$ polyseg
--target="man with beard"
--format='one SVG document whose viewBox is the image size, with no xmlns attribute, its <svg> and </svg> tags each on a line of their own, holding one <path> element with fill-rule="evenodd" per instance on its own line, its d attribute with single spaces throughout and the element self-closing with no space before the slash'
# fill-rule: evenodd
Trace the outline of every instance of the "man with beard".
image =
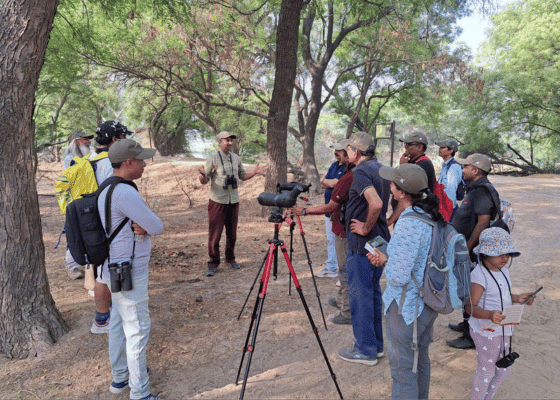
<svg viewBox="0 0 560 400">
<path fill-rule="evenodd" d="M 93 135 L 89 135 L 83 132 L 79 131 L 72 131 L 68 138 L 68 145 L 64 152 L 64 156 L 63 165 L 65 170 L 70 166 L 71 162 L 74 157 L 78 157 L 82 158 L 86 155 L 91 153 L 91 143 L 90 141 L 93 137 Z"/>
</svg>

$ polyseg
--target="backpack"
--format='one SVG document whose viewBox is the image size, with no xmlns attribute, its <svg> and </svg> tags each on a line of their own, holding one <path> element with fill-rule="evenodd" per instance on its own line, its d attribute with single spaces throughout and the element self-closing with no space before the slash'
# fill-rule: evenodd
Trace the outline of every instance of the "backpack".
<svg viewBox="0 0 560 400">
<path fill-rule="evenodd" d="M 454 205 L 445 192 L 445 187 L 441 184 L 434 178 L 434 185 L 433 192 L 439 199 L 439 210 L 445 220 L 449 222 L 451 219 L 453 212 Z M 430 160 L 426 155 L 421 155 L 415 162 L 416 165 L 419 161 L 426 160 Z"/>
<path fill-rule="evenodd" d="M 455 309 L 462 308 L 470 295 L 471 282 L 470 278 L 471 264 L 466 238 L 457 232 L 450 223 L 436 223 L 426 214 L 415 213 L 414 215 L 408 214 L 400 216 L 403 218 L 413 218 L 418 219 L 432 226 L 432 238 L 422 283 L 417 282 L 412 274 L 412 280 L 419 289 L 419 294 L 426 306 L 441 314 L 449 314 Z M 417 340 L 417 316 L 415 312 L 413 342 L 414 356 L 413 373 L 417 372 L 418 353 Z M 404 286 L 399 305 L 399 314 L 401 314 L 408 284 Z"/>
<path fill-rule="evenodd" d="M 501 228 L 505 230 L 509 233 L 513 230 L 515 223 L 513 212 L 513 208 L 510 202 L 504 200 L 500 200 L 499 195 L 494 186 L 490 182 L 486 182 L 481 185 L 488 191 L 492 198 L 492 200 L 497 211 L 495 217 L 490 223 L 490 227 L 497 227 Z"/>
<path fill-rule="evenodd" d="M 72 202 L 66 208 L 66 213 L 65 228 L 68 248 L 74 260 L 80 265 L 91 264 L 95 266 L 103 264 L 109 255 L 109 247 L 112 241 L 128 222 L 130 218 L 125 218 L 113 233 L 110 235 L 111 223 L 111 200 L 112 194 L 116 185 L 122 182 L 130 185 L 136 188 L 134 183 L 117 176 L 112 176 L 104 181 L 94 193 L 86 194 Z M 107 230 L 103 227 L 98 209 L 98 198 L 101 192 L 108 187 L 109 188 L 105 202 L 105 218 Z"/>
<path fill-rule="evenodd" d="M 464 180 L 462 177 L 461 180 L 458 185 L 456 192 L 456 199 L 459 201 L 463 199 L 466 193 L 466 189 L 468 185 Z M 451 158 L 451 160 L 448 165 L 448 168 L 455 163 L 456 164 L 461 165 L 453 158 Z"/>
<path fill-rule="evenodd" d="M 108 152 L 102 152 L 94 157 L 92 160 L 89 160 L 89 154 L 83 157 L 74 157 L 70 165 L 57 179 L 55 186 L 55 192 L 59 206 L 63 214 L 66 214 L 66 209 L 69 204 L 75 200 L 80 198 L 83 194 L 92 193 L 96 191 L 98 187 L 95 175 L 94 166 L 97 161 L 108 157 Z"/>
</svg>

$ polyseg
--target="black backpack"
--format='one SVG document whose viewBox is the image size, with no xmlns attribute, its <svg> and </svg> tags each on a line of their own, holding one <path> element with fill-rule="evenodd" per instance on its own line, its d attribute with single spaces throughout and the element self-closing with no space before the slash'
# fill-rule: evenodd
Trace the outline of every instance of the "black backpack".
<svg viewBox="0 0 560 400">
<path fill-rule="evenodd" d="M 109 255 L 109 247 L 112 241 L 128 222 L 130 218 L 125 218 L 113 233 L 110 235 L 111 223 L 111 200 L 112 194 L 116 185 L 122 182 L 130 185 L 137 189 L 136 185 L 132 182 L 117 176 L 112 176 L 104 181 L 94 193 L 89 194 L 85 194 L 82 198 L 75 200 L 68 205 L 66 211 L 65 229 L 68 248 L 74 260 L 80 265 L 90 264 L 96 266 L 103 264 Z M 105 211 L 106 230 L 104 229 L 100 218 L 97 204 L 100 193 L 109 186 L 105 204 Z"/>
<path fill-rule="evenodd" d="M 461 178 L 461 180 L 458 185 L 456 192 L 456 199 L 459 201 L 463 199 L 466 193 L 466 189 L 468 185 L 469 184 L 463 180 L 465 179 Z M 459 165 L 460 165 L 453 157 L 449 163 L 449 167 L 455 163 Z"/>
</svg>

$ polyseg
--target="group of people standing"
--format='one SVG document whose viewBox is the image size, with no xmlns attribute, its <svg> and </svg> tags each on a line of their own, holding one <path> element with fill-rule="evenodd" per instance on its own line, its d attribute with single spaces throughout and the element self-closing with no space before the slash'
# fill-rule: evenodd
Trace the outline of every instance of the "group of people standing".
<svg viewBox="0 0 560 400">
<path fill-rule="evenodd" d="M 374 366 L 387 351 L 393 380 L 392 398 L 428 398 L 430 381 L 429 346 L 437 313 L 424 304 L 419 295 L 419 288 L 410 281 L 422 282 L 432 237 L 431 226 L 417 218 L 408 218 L 417 214 L 426 214 L 435 222 L 443 221 L 438 198 L 432 191 L 436 180 L 433 164 L 425 154 L 429 142 L 423 133 L 415 132 L 403 138 L 405 151 L 397 168 L 384 167 L 375 157 L 375 142 L 365 131 L 333 144 L 336 161 L 320 184 L 329 191 L 323 204 L 303 208 L 296 206 L 290 210 L 294 215 L 325 215 L 327 230 L 333 237 L 327 241 L 329 257 L 324 269 L 317 276 L 339 278 L 340 284 L 337 296 L 329 299 L 329 304 L 341 310 L 329 319 L 336 324 L 352 324 L 354 345 L 339 349 L 338 354 L 345 361 Z M 531 294 L 512 295 L 507 262 L 519 254 L 505 230 L 489 227 L 500 206 L 493 201 L 497 193 L 487 178 L 491 165 L 486 155 L 473 154 L 465 159 L 453 159 L 459 147 L 454 140 L 436 142 L 444 161 L 439 181 L 455 205 L 451 222 L 457 231 L 465 236 L 475 267 L 472 273 L 471 298 L 465 309 L 467 319 L 459 326 L 463 336 L 458 340 L 478 348 L 478 368 L 473 381 L 472 398 L 492 398 L 500 384 L 509 373 L 509 368 L 494 367 L 494 363 L 511 343 L 512 329 L 502 330 L 501 335 L 485 332 L 483 319 L 498 323 L 505 318 L 501 311 L 505 305 L 524 302 Z M 120 231 L 110 248 L 110 258 L 99 268 L 96 285 L 96 316 L 91 331 L 95 333 L 109 332 L 109 345 L 113 379 L 109 391 L 119 394 L 129 386 L 131 399 L 158 398 L 150 393 L 148 369 L 146 365 L 146 346 L 150 329 L 147 288 L 151 244 L 149 236 L 163 233 L 163 223 L 147 206 L 133 185 L 117 185 L 111 201 L 111 226 L 114 230 L 126 218 L 130 219 L 130 228 Z M 239 208 L 238 182 L 268 171 L 268 166 L 257 165 L 253 171 L 247 173 L 238 155 L 232 152 L 235 136 L 227 131 L 218 134 L 219 149 L 198 171 L 201 184 L 212 183 L 208 208 L 209 225 L 207 277 L 214 276 L 220 263 L 219 242 L 225 226 L 226 232 L 225 262 L 235 271 L 241 267 L 234 257 Z M 127 181 L 141 178 L 146 160 L 154 156 L 156 149 L 145 149 L 125 136 L 131 132 L 118 122 L 108 121 L 98 126 L 96 142 L 101 146 L 88 156 L 90 160 L 98 156 L 106 161 L 96 163 L 95 171 L 98 184 L 110 176 L 117 176 Z M 130 262 L 132 266 L 132 290 L 112 293 L 108 290 L 109 263 Z M 82 156 L 87 156 L 90 135 L 72 133 L 72 143 Z M 387 254 L 366 251 L 365 244 L 378 236 L 388 242 Z M 457 187 L 464 179 L 469 185 L 461 205 L 456 204 Z M 99 195 L 99 208 L 102 222 L 106 204 L 107 190 Z M 417 373 L 413 369 L 415 349 L 411 347 L 414 335 L 417 339 Z M 387 324 L 387 347 L 384 341 L 382 326 L 383 313 Z M 382 292 L 379 281 L 384 271 L 387 279 L 387 288 Z M 417 331 L 411 324 L 417 316 Z M 392 213 L 387 217 L 392 196 Z M 389 228 L 394 224 L 392 236 Z M 337 270 L 333 269 L 333 256 Z"/>
<path fill-rule="evenodd" d="M 337 258 L 340 287 L 337 298 L 329 298 L 329 304 L 341 310 L 329 319 L 336 324 L 352 324 L 355 342 L 352 347 L 339 349 L 338 354 L 343 360 L 373 366 L 385 353 L 381 316 L 386 315 L 387 331 L 387 350 L 393 379 L 392 398 L 428 398 L 430 382 L 429 346 L 437 313 L 422 302 L 418 287 L 413 281 L 422 282 L 432 238 L 432 227 L 413 215 L 427 214 L 432 221 L 446 223 L 439 210 L 439 198 L 433 192 L 435 182 L 441 183 L 454 206 L 451 221 L 457 231 L 465 236 L 473 264 L 471 298 L 465 309 L 465 321 L 459 325 L 463 336 L 447 344 L 461 349 L 477 347 L 478 365 L 472 388 L 472 398 L 492 398 L 500 384 L 509 373 L 509 369 L 493 365 L 507 350 L 512 329 L 494 333 L 484 331 L 483 319 L 499 322 L 505 317 L 501 312 L 504 306 L 525 301 L 531 293 L 512 295 L 507 261 L 519 255 L 507 231 L 489 226 L 498 214 L 497 193 L 487 178 L 491 165 L 490 160 L 482 154 L 473 154 L 465 159 L 454 159 L 459 146 L 453 139 L 436 142 L 443 161 L 442 170 L 438 180 L 431 160 L 425 154 L 429 142 L 422 132 L 415 132 L 401 139 L 405 149 L 398 168 L 383 167 L 376 159 L 374 142 L 366 132 L 360 132 L 334 144 L 336 163 L 345 167 L 345 173 L 337 179 L 330 176 L 333 165 L 323 181 L 332 188 L 330 199 L 324 204 L 303 208 L 296 206 L 290 210 L 297 215 L 330 214 Z M 378 251 L 371 253 L 365 249 L 365 243 L 378 236 L 389 242 L 386 255 Z M 468 184 L 464 198 L 457 204 L 459 185 Z M 379 282 L 384 270 L 387 280 L 387 286 L 383 294 Z M 335 276 L 327 267 L 316 276 L 323 277 Z M 498 290 L 489 284 L 493 281 L 486 274 L 496 279 Z M 386 217 L 391 201 L 392 215 Z M 413 368 L 415 361 L 417 351 L 417 373 Z M 393 234 L 389 233 L 389 225 L 394 225 Z M 469 328 L 468 319 L 476 322 Z M 417 350 L 411 344 L 417 340 Z"/>
</svg>

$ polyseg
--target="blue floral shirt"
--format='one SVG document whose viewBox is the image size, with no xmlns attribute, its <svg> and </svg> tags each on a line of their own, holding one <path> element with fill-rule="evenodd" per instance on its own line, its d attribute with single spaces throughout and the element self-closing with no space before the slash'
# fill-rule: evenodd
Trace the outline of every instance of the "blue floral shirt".
<svg viewBox="0 0 560 400">
<path fill-rule="evenodd" d="M 383 300 L 385 307 L 385 314 L 393 301 L 399 304 L 403 288 L 407 284 L 405 299 L 402 311 L 403 320 L 409 325 L 414 321 L 415 307 L 419 316 L 423 310 L 424 303 L 419 296 L 419 290 L 412 278 L 413 273 L 417 282 L 422 285 L 424 272 L 431 242 L 432 227 L 426 223 L 415 218 L 402 218 L 408 215 L 417 213 L 412 208 L 408 207 L 400 216 L 395 226 L 394 231 L 388 246 L 388 261 L 384 270 L 386 277 L 387 285 L 383 295 Z M 418 213 L 425 213 L 418 209 Z"/>
</svg>

